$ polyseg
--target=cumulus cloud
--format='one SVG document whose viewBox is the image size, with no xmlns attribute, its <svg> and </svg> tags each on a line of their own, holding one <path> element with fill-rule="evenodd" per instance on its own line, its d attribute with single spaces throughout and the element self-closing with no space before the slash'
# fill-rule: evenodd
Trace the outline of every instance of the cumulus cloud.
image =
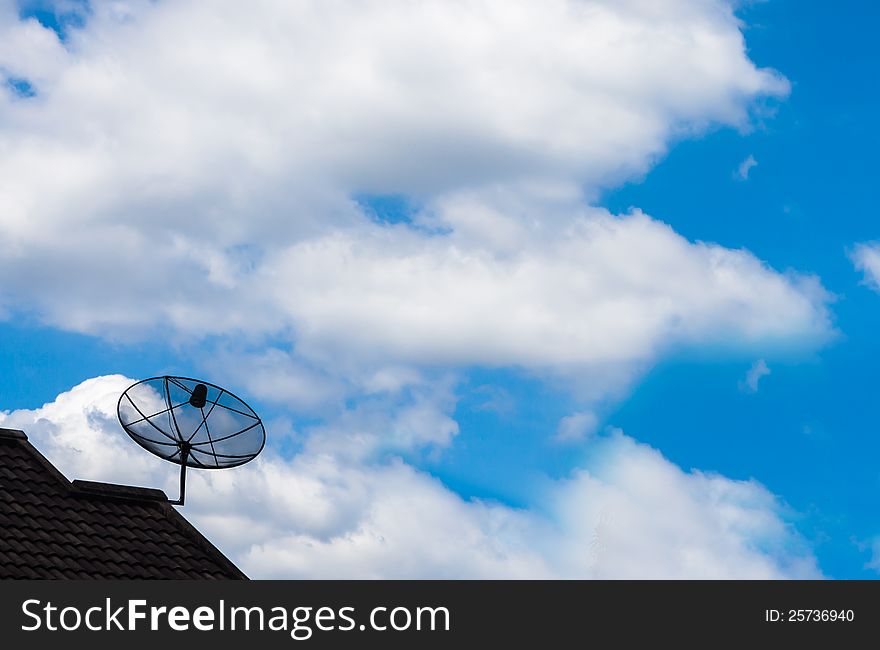
<svg viewBox="0 0 880 650">
<path fill-rule="evenodd" d="M 53 182 L 71 191 L 131 202 L 212 187 L 227 197 L 274 171 L 300 191 L 312 183 L 296 183 L 294 172 L 336 186 L 371 191 L 426 192 L 525 178 L 573 178 L 594 186 L 614 176 L 640 171 L 678 129 L 695 129 L 713 121 L 739 125 L 745 122 L 750 98 L 787 93 L 787 82 L 773 71 L 756 68 L 747 58 L 740 26 L 726 2 L 675 0 L 658 12 L 647 3 L 551 0 L 540 7 L 524 0 L 481 2 L 341 2 L 261 0 L 245 10 L 233 1 L 208 8 L 196 1 L 97 3 L 83 28 L 70 30 L 66 44 L 35 22 L 7 16 L 0 60 L 6 73 L 31 80 L 43 101 L 30 104 L 3 99 L 5 121 L 32 133 L 37 130 L 57 146 L 43 155 L 60 164 L 68 157 L 85 163 Z M 35 211 L 48 212 L 64 198 L 30 197 Z M 124 184 L 108 189 L 93 186 L 108 174 Z M 60 109 L 67 109 L 65 126 L 51 125 Z M 18 180 L 36 182 L 27 169 L 19 169 Z M 208 215 L 191 215 L 191 226 L 201 226 Z M 28 144 L 20 137 L 14 148 L 23 155 Z M 74 189 L 72 174 L 89 186 Z"/>
<path fill-rule="evenodd" d="M 165 336 L 246 333 L 302 337 L 361 355 L 365 347 L 420 363 L 440 356 L 456 363 L 546 364 L 625 355 L 644 357 L 668 335 L 700 336 L 713 325 L 747 337 L 789 328 L 796 334 L 823 324 L 821 298 L 766 269 L 743 253 L 688 243 L 643 215 L 619 218 L 580 207 L 601 187 L 643 172 L 672 139 L 716 123 L 744 125 L 753 99 L 786 94 L 788 82 L 771 70 L 756 68 L 747 58 L 738 22 L 726 3 L 677 0 L 658 12 L 647 3 L 534 2 L 266 2 L 206 7 L 198 2 L 96 4 L 82 27 L 70 28 L 65 42 L 33 20 L 19 20 L 8 3 L 0 37 L 0 71 L 32 82 L 37 94 L 28 100 L 0 93 L 0 275 L 4 307 L 32 310 L 54 326 L 118 338 L 163 330 Z M 391 192 L 421 197 L 423 228 L 383 228 L 369 221 L 351 196 Z M 758 299 L 744 298 L 735 285 L 755 287 Z M 606 323 L 620 316 L 619 337 Z"/>
<path fill-rule="evenodd" d="M 293 459 L 285 459 L 268 450 L 254 462 L 234 470 L 190 473 L 185 513 L 253 577 L 346 578 L 478 577 L 515 578 L 648 578 L 767 578 L 819 576 L 814 559 L 788 521 L 785 507 L 759 483 L 680 469 L 656 451 L 616 431 L 595 443 L 593 462 L 553 485 L 535 505 L 523 510 L 492 502 L 463 499 L 434 478 L 396 458 L 377 463 L 311 446 Z M 175 467 L 154 458 L 127 439 L 114 420 L 116 399 L 131 380 L 117 375 L 89 379 L 40 408 L 0 414 L 0 426 L 23 428 L 37 447 L 69 477 L 145 484 L 176 492 Z"/>
<path fill-rule="evenodd" d="M 285 405 L 288 409 L 301 413 L 321 412 L 326 408 L 337 409 L 342 407 L 345 395 L 355 390 L 364 393 L 368 378 L 360 378 L 360 385 L 355 388 L 349 385 L 358 379 L 353 377 L 342 378 L 289 352 L 275 347 L 267 346 L 255 351 L 229 348 L 225 347 L 208 356 L 204 364 L 206 370 L 217 376 L 228 376 L 234 373 L 238 377 L 249 394 L 259 395 L 262 400 Z M 415 377 L 407 377 L 413 384 Z"/>
<path fill-rule="evenodd" d="M 690 244 L 667 226 L 639 213 L 617 218 L 597 209 L 573 216 L 568 226 L 548 235 L 522 230 L 523 245 L 501 256 L 483 248 L 469 250 L 452 237 L 423 238 L 402 227 L 333 236 L 300 244 L 282 253 L 277 261 L 278 275 L 304 279 L 292 285 L 279 285 L 275 303 L 293 320 L 302 349 L 345 346 L 361 348 L 364 354 L 424 363 L 517 364 L 534 367 L 559 367 L 649 360 L 665 345 L 726 337 L 745 344 L 787 337 L 810 339 L 824 336 L 829 329 L 823 289 L 814 278 L 779 275 L 748 253 L 707 244 Z"/>
<path fill-rule="evenodd" d="M 873 243 L 862 243 L 856 245 L 849 255 L 857 270 L 861 271 L 864 275 L 864 282 L 875 291 L 880 291 L 880 245 Z"/>
</svg>

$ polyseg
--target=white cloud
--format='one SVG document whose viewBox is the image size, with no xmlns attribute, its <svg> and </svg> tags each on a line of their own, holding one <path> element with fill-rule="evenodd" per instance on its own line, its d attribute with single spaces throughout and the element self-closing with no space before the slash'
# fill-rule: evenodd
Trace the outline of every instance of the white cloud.
<svg viewBox="0 0 880 650">
<path fill-rule="evenodd" d="M 787 82 L 774 72 L 756 68 L 748 59 L 737 19 L 724 2 L 677 0 L 658 12 L 647 3 L 550 0 L 539 7 L 525 0 L 447 3 L 441 0 L 373 2 L 261 1 L 242 6 L 228 0 L 209 8 L 195 1 L 96 3 L 84 29 L 71 31 L 66 48 L 36 23 L 7 17 L 0 57 L 4 70 L 32 80 L 43 99 L 37 106 L 5 100 L 3 106 L 5 121 L 25 130 L 13 143 L 20 154 L 35 153 L 23 136 L 36 131 L 57 145 L 43 156 L 63 165 L 64 176 L 53 181 L 68 191 L 125 201 L 173 198 L 209 187 L 232 199 L 237 191 L 253 192 L 273 173 L 300 191 L 312 183 L 298 183 L 295 173 L 349 190 L 427 192 L 523 178 L 574 178 L 593 186 L 605 179 L 640 171 L 677 130 L 696 130 L 711 121 L 743 125 L 752 97 L 787 93 Z M 61 207 L 63 197 L 29 197 L 42 212 Z M 124 186 L 95 188 L 105 174 L 117 178 Z M 30 169 L 20 169 L 16 177 L 36 185 Z M 189 227 L 202 226 L 209 215 L 193 214 Z M 68 117 L 63 126 L 52 122 L 62 108 Z M 85 163 L 71 170 L 68 157 Z"/>
<path fill-rule="evenodd" d="M 557 442 L 566 443 L 582 441 L 596 432 L 599 422 L 597 416 L 591 412 L 577 412 L 570 415 L 563 417 L 560 421 L 554 438 Z"/>
<path fill-rule="evenodd" d="M 256 352 L 227 348 L 215 351 L 209 355 L 203 365 L 211 373 L 218 376 L 236 376 L 250 395 L 259 395 L 262 400 L 286 405 L 290 409 L 299 413 L 320 411 L 327 408 L 340 409 L 346 394 L 350 391 L 341 378 L 333 375 L 322 369 L 307 363 L 296 355 L 274 347 L 266 347 Z"/>
<path fill-rule="evenodd" d="M 761 484 L 679 469 L 654 450 L 618 432 L 596 442 L 592 465 L 551 486 L 543 500 L 528 509 L 516 509 L 495 503 L 462 499 L 435 479 L 399 460 L 377 463 L 308 446 L 299 456 L 285 461 L 268 450 L 254 462 L 234 470 L 190 473 L 185 513 L 253 577 L 343 578 L 483 577 L 766 578 L 819 576 L 813 557 L 787 521 L 786 509 Z M 156 485 L 176 494 L 176 469 L 149 455 L 127 439 L 112 419 L 118 392 L 131 381 L 119 375 L 90 379 L 38 409 L 0 415 L 0 426 L 24 428 L 35 445 L 69 477 Z"/>
<path fill-rule="evenodd" d="M 740 180 L 744 181 L 748 179 L 752 168 L 758 165 L 757 160 L 751 155 L 750 155 L 741 162 L 736 171 L 736 177 Z"/>
<path fill-rule="evenodd" d="M 856 245 L 850 254 L 850 256 L 857 270 L 862 271 L 864 275 L 864 282 L 875 291 L 880 291 L 880 245 L 872 243 L 863 243 Z"/>
<path fill-rule="evenodd" d="M 785 79 L 748 61 L 738 20 L 726 3 L 676 0 L 659 12 L 649 3 L 558 0 L 537 4 L 523 0 L 479 2 L 265 2 L 254 3 L 97 3 L 83 29 L 71 29 L 65 44 L 33 20 L 19 22 L 10 6 L 0 28 L 0 69 L 31 80 L 38 94 L 29 100 L 0 95 L 0 304 L 8 310 L 29 309 L 54 326 L 119 338 L 159 332 L 167 338 L 241 333 L 304 340 L 300 351 L 354 360 L 383 355 L 405 363 L 594 364 L 632 359 L 644 365 L 663 344 L 698 340 L 721 329 L 733 339 L 806 335 L 826 328 L 822 294 L 764 268 L 746 253 L 686 242 L 663 225 L 637 214 L 619 219 L 582 205 L 602 187 L 644 172 L 671 140 L 716 123 L 744 126 L 753 99 L 787 93 Z M 373 225 L 350 198 L 354 193 L 405 193 L 421 198 L 420 223 L 447 233 Z M 301 365 L 271 385 L 305 403 L 315 396 Z"/>
<path fill-rule="evenodd" d="M 572 216 L 568 224 L 551 233 L 523 229 L 523 246 L 504 254 L 460 244 L 456 236 L 424 238 L 402 227 L 343 233 L 301 244 L 282 252 L 271 264 L 276 276 L 300 278 L 302 282 L 277 286 L 275 301 L 295 325 L 301 350 L 344 347 L 360 350 L 363 356 L 431 364 L 518 364 L 531 367 L 569 367 L 650 361 L 664 346 L 716 339 L 740 346 L 789 337 L 815 341 L 830 330 L 824 305 L 826 296 L 815 279 L 777 274 L 748 253 L 684 240 L 668 227 L 639 213 L 617 218 L 597 209 Z"/>
<path fill-rule="evenodd" d="M 130 447 L 128 438 L 119 428 L 116 413 L 116 405 L 122 391 L 134 382 L 120 375 L 110 375 L 88 380 L 61 394 L 52 402 L 39 409 L 8 412 L 0 412 L 0 426 L 24 429 L 38 449 L 59 465 L 63 472 L 70 478 L 100 477 L 104 480 L 130 484 L 154 479 L 150 464 Z M 120 435 L 110 435 L 115 428 Z"/>
<path fill-rule="evenodd" d="M 760 359 L 754 362 L 746 374 L 744 379 L 740 383 L 740 388 L 746 392 L 755 393 L 758 391 L 760 380 L 764 377 L 771 374 L 771 370 L 767 365 L 764 359 Z"/>
</svg>

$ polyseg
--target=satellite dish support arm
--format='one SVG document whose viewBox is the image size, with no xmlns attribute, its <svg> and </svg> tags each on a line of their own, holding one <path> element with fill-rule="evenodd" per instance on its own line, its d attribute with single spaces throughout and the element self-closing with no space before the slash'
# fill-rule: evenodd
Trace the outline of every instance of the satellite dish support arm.
<svg viewBox="0 0 880 650">
<path fill-rule="evenodd" d="M 179 490 L 179 499 L 173 501 L 169 501 L 170 504 L 175 505 L 183 506 L 185 499 L 185 492 L 186 474 L 187 460 L 189 453 L 189 444 L 181 447 L 181 462 Z"/>
</svg>

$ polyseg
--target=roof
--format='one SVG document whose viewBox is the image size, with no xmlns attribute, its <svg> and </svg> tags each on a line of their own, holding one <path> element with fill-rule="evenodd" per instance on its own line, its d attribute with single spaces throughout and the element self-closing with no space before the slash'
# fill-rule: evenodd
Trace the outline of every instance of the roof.
<svg viewBox="0 0 880 650">
<path fill-rule="evenodd" d="M 245 575 L 175 509 L 161 490 L 83 481 L 68 481 L 27 439 L 22 431 L 0 428 L 0 579 L 246 579 Z"/>
</svg>

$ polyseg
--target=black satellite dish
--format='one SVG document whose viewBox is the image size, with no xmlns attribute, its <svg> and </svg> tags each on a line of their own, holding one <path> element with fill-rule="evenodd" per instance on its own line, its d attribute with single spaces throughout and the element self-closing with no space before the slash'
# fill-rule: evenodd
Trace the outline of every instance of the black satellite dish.
<svg viewBox="0 0 880 650">
<path fill-rule="evenodd" d="M 209 469 L 221 469 L 235 467 L 253 460 L 264 448 L 266 436 L 264 426 L 258 415 L 242 400 L 227 390 L 205 381 L 175 376 L 161 376 L 140 381 L 127 388 L 120 397 L 117 408 L 120 423 L 129 436 L 142 447 L 163 459 L 180 465 L 180 498 L 170 503 L 184 505 L 186 468 Z"/>
</svg>

